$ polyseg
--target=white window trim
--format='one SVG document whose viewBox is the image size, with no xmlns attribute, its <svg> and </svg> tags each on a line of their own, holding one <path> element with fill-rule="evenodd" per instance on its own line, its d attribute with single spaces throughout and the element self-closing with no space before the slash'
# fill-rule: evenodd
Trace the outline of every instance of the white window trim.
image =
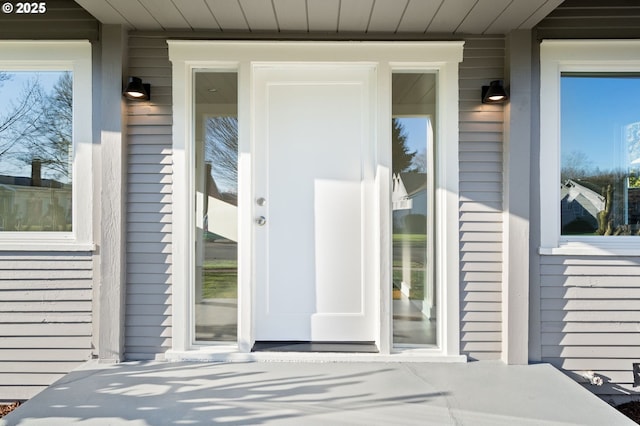
<svg viewBox="0 0 640 426">
<path fill-rule="evenodd" d="M 54 41 L 0 41 L 0 71 L 41 71 L 48 70 L 71 71 L 73 75 L 73 149 L 72 225 L 72 232 L 0 232 L 0 251 L 89 251 L 94 249 L 92 230 L 93 219 L 92 212 L 93 197 L 92 166 L 92 68 L 91 45 L 89 41 Z"/>
<path fill-rule="evenodd" d="M 389 229 L 388 233 L 382 232 L 379 245 L 376 249 L 380 257 L 379 292 L 381 297 L 380 316 L 381 353 L 374 356 L 349 354 L 348 360 L 359 356 L 363 359 L 381 361 L 398 360 L 465 361 L 467 357 L 460 355 L 459 264 L 458 63 L 462 60 L 463 42 L 270 42 L 169 40 L 169 57 L 172 63 L 173 101 L 173 327 L 172 349 L 165 356 L 172 360 L 236 360 L 259 359 L 270 355 L 249 353 L 252 343 L 252 313 L 240 307 L 251 306 L 252 285 L 251 242 L 252 169 L 251 130 L 250 95 L 252 62 L 275 62 L 307 61 L 377 63 L 377 84 L 381 95 L 377 101 L 377 125 L 375 130 L 378 135 L 391 134 L 391 105 L 390 92 L 392 71 L 437 72 L 439 76 L 436 151 L 437 168 L 435 193 L 436 207 L 435 227 L 439 230 L 435 251 L 439 254 L 435 262 L 437 268 L 439 333 L 438 348 L 394 350 L 390 346 L 392 332 L 390 284 L 391 264 L 391 152 L 381 144 L 377 145 L 378 164 L 375 181 L 379 191 L 379 229 Z M 194 163 L 192 112 L 193 81 L 191 77 L 194 69 L 223 70 L 237 69 L 239 90 L 238 111 L 239 123 L 239 240 L 245 242 L 239 249 L 238 280 L 239 317 L 238 322 L 238 344 L 215 343 L 206 346 L 193 344 L 192 288 L 194 268 L 194 229 L 193 225 L 194 197 L 193 167 Z"/>
<path fill-rule="evenodd" d="M 584 72 L 640 72 L 640 40 L 545 40 L 541 43 L 540 56 L 540 201 L 541 245 L 538 252 L 543 255 L 588 255 L 637 256 L 640 249 L 640 237 L 632 236 L 561 236 L 560 199 L 560 74 L 565 71 Z"/>
</svg>

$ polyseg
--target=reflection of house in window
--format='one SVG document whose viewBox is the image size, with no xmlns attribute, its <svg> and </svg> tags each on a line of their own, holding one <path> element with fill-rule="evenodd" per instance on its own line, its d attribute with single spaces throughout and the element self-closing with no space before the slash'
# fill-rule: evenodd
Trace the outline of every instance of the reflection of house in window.
<svg viewBox="0 0 640 426">
<path fill-rule="evenodd" d="M 52 179 L 42 178 L 40 174 L 40 163 L 34 160 L 31 177 L 0 175 L 0 230 L 7 231 L 71 231 L 71 216 L 72 194 L 71 184 L 64 184 Z"/>
<path fill-rule="evenodd" d="M 406 232 L 411 233 L 419 233 L 424 234 L 426 230 L 427 200 L 427 181 L 425 173 L 413 172 L 404 172 L 394 175 L 393 180 L 392 198 L 394 229 L 402 229 Z"/>
<path fill-rule="evenodd" d="M 628 168 L 627 189 L 626 193 L 627 213 L 626 223 L 633 225 L 640 224 L 640 122 L 634 122 L 625 126 L 625 136 L 627 147 L 627 162 Z"/>
<path fill-rule="evenodd" d="M 212 167 L 210 163 L 206 163 L 206 190 L 207 196 L 205 200 L 205 235 L 207 239 L 213 240 L 219 238 L 224 238 L 237 243 L 237 194 L 226 192 L 221 193 L 211 172 Z"/>
<path fill-rule="evenodd" d="M 628 223 L 631 225 L 636 225 L 640 224 L 640 188 L 636 187 L 628 189 L 627 193 L 628 199 Z"/>
<path fill-rule="evenodd" d="M 605 204 L 605 197 L 594 187 L 585 182 L 579 182 L 569 179 L 561 185 L 561 206 L 562 234 L 585 234 L 594 233 L 598 228 L 598 212 L 604 210 Z"/>
</svg>

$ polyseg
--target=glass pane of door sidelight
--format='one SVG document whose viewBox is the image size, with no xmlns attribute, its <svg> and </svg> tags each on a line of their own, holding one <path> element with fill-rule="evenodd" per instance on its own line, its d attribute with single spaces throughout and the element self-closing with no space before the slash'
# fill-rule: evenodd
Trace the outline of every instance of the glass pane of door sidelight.
<svg viewBox="0 0 640 426">
<path fill-rule="evenodd" d="M 195 152 L 196 227 L 194 308 L 195 316 L 195 342 L 220 341 L 237 341 L 237 301 L 238 213 L 237 209 L 238 189 L 238 131 L 237 108 L 237 74 L 233 72 L 202 71 L 195 72 L 194 114 Z"/>
<path fill-rule="evenodd" d="M 437 345 L 436 325 L 438 320 L 436 306 L 436 290 L 434 281 L 433 252 L 434 235 L 433 228 L 434 207 L 433 202 L 433 150 L 436 92 L 436 75 L 429 73 L 411 73 L 397 72 L 392 75 L 392 167 L 393 179 L 392 194 L 393 216 L 393 338 L 395 346 L 408 345 Z"/>
</svg>

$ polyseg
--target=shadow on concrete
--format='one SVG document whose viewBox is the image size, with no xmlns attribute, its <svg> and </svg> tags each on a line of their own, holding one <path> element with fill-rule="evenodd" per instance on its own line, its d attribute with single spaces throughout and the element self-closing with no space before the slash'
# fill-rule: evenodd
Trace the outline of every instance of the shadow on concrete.
<svg viewBox="0 0 640 426">
<path fill-rule="evenodd" d="M 305 417 L 316 417 L 331 413 L 364 412 L 374 407 L 378 409 L 391 405 L 406 404 L 420 404 L 442 395 L 437 392 L 398 392 L 376 394 L 377 386 L 368 387 L 363 385 L 389 373 L 382 363 L 364 371 L 316 373 L 291 374 L 297 364 L 240 364 L 148 363 L 128 363 L 74 371 L 24 405 L 10 417 L 3 419 L 8 424 L 75 424 L 85 422 L 89 424 L 145 424 L 153 425 L 186 424 L 252 424 L 279 423 L 287 419 L 294 419 L 302 425 Z"/>
<path fill-rule="evenodd" d="M 66 376 L 0 421 L 0 425 L 233 425 L 559 425 L 568 424 L 595 425 L 633 425 L 627 418 L 549 365 L 507 366 L 498 362 L 482 362 L 465 364 L 320 362 L 180 363 L 149 362 L 106 365 L 90 363 Z"/>
</svg>

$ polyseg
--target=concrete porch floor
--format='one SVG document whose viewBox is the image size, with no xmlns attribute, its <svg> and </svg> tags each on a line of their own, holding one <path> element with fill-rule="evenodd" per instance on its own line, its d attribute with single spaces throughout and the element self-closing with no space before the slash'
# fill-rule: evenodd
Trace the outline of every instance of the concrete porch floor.
<svg viewBox="0 0 640 426">
<path fill-rule="evenodd" d="M 550 365 L 508 366 L 498 362 L 483 361 L 464 364 L 319 362 L 179 363 L 156 362 L 103 365 L 91 362 L 69 374 L 0 421 L 0 425 L 179 425 L 451 425 L 634 425 L 634 423 Z"/>
</svg>

